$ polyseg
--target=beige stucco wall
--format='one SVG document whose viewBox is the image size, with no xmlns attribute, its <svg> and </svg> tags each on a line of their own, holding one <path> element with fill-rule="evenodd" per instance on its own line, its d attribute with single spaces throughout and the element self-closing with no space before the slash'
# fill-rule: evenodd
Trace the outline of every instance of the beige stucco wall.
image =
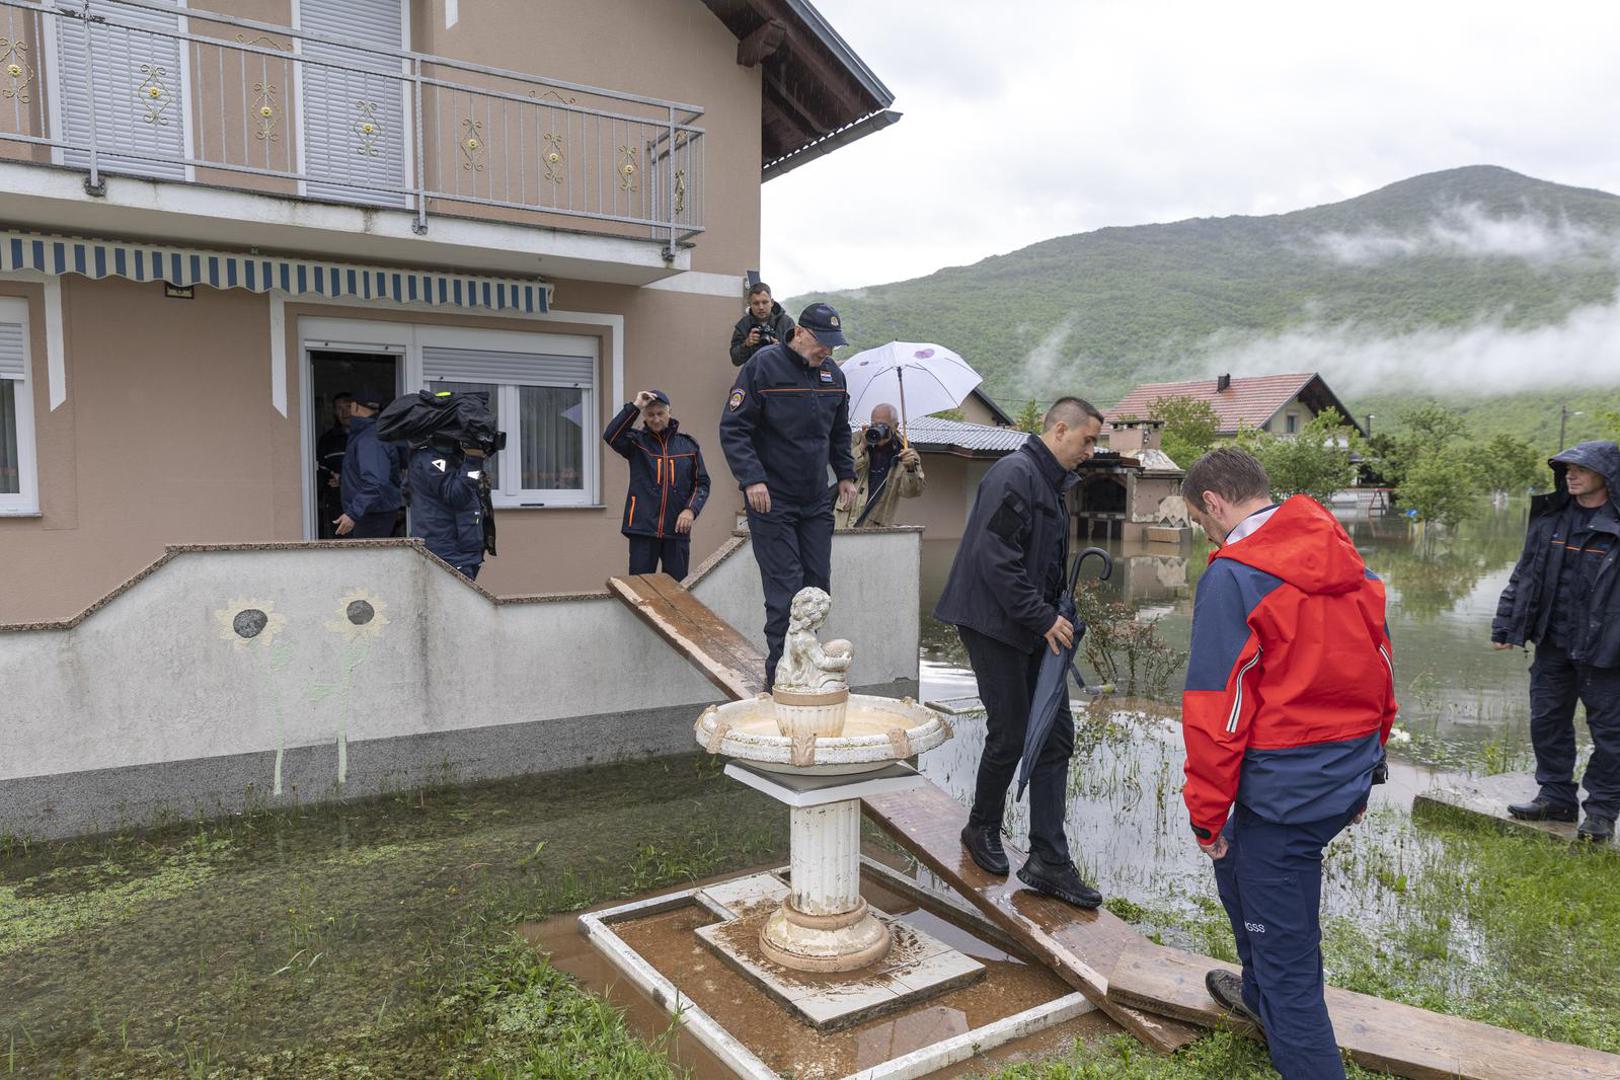
<svg viewBox="0 0 1620 1080">
<path fill-rule="evenodd" d="M 1299 398 L 1295 397 L 1288 401 L 1263 428 L 1277 434 L 1287 434 L 1286 416 L 1291 412 L 1296 414 L 1298 418 L 1296 430 L 1301 429 L 1313 419 L 1315 415 L 1314 411 L 1308 406 L 1300 402 Z"/>
<path fill-rule="evenodd" d="M 269 297 L 197 287 L 195 300 L 167 300 L 160 286 L 113 279 L 97 282 L 70 275 L 63 279 L 67 403 L 51 412 L 46 392 L 43 288 L 0 280 L 0 295 L 26 296 L 30 303 L 41 517 L 0 519 L 8 587 L 0 591 L 0 623 L 62 618 L 75 613 L 160 555 L 166 544 L 303 539 L 304 460 L 302 446 L 298 319 L 305 315 L 568 333 L 608 334 L 599 326 L 367 308 L 287 304 L 288 417 L 276 413 L 270 398 Z M 693 534 L 694 562 L 716 549 L 732 529 L 740 499 L 716 440 L 718 421 L 733 374 L 724 347 L 735 305 L 730 299 L 626 287 L 559 282 L 554 300 L 557 308 L 623 315 L 626 393 L 653 386 L 671 394 L 675 414 L 702 445 L 713 482 L 711 499 Z M 480 582 L 498 594 L 591 590 L 625 569 L 626 543 L 617 531 L 627 473 L 625 462 L 597 443 L 603 478 L 601 508 L 505 510 L 498 512 L 501 557 L 488 562 Z M 612 399 L 610 341 L 603 337 L 598 394 L 603 422 L 623 404 Z"/>
<path fill-rule="evenodd" d="M 929 482 L 923 496 L 901 500 L 894 524 L 923 526 L 925 540 L 959 540 L 963 533 L 967 515 L 979 482 L 991 462 L 977 461 L 942 453 L 928 453 L 923 456 L 924 468 Z"/>
</svg>

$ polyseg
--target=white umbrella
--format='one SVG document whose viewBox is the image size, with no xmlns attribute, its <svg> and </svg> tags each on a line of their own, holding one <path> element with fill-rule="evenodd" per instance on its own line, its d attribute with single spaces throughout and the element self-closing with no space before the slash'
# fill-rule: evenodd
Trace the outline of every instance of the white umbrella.
<svg viewBox="0 0 1620 1080">
<path fill-rule="evenodd" d="M 852 424 L 868 423 L 876 406 L 886 403 L 898 405 L 903 433 L 907 412 L 924 416 L 951 409 L 961 404 L 982 380 L 981 376 L 956 353 L 939 345 L 928 343 L 893 342 L 858 354 L 841 363 L 850 397 L 849 419 Z"/>
</svg>

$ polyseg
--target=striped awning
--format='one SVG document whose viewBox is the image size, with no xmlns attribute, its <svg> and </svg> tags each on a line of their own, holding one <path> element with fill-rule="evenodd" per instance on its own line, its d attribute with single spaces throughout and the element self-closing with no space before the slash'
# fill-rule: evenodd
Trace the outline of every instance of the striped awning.
<svg viewBox="0 0 1620 1080">
<path fill-rule="evenodd" d="M 28 232 L 0 231 L 0 271 L 30 270 L 56 275 L 77 274 L 96 279 L 114 276 L 137 281 L 160 281 L 179 286 L 203 285 L 220 289 L 238 288 L 260 293 L 278 291 L 289 296 L 316 295 L 335 299 L 380 300 L 538 314 L 549 311 L 550 285 L 539 280 L 480 276 L 443 271 L 407 269 L 172 247 L 132 242 L 43 235 Z"/>
</svg>

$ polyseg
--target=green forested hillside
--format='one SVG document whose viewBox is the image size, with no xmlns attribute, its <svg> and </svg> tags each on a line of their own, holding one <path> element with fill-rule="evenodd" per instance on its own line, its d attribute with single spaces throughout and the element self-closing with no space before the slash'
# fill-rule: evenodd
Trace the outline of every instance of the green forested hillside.
<svg viewBox="0 0 1620 1080">
<path fill-rule="evenodd" d="M 1498 167 L 1476 166 L 1416 177 L 1343 202 L 1267 217 L 1231 217 L 1101 230 L 1042 242 L 1012 253 L 908 281 L 815 296 L 837 305 L 856 350 L 897 339 L 938 341 L 959 351 L 985 374 L 988 391 L 1007 405 L 1079 390 L 1109 405 L 1137 381 L 1212 376 L 1215 357 L 1280 334 L 1326 330 L 1363 337 L 1468 329 L 1484 323 L 1507 330 L 1560 324 L 1575 309 L 1613 304 L 1620 281 L 1620 196 L 1536 180 Z M 1515 394 L 1505 403 L 1465 370 L 1448 385 L 1427 388 L 1453 408 L 1467 408 L 1488 428 L 1544 422 L 1550 404 L 1555 440 L 1558 401 L 1586 402 L 1587 395 Z M 1412 364 L 1370 380 L 1364 371 L 1334 369 L 1335 357 L 1316 350 L 1293 365 L 1287 356 L 1269 356 L 1270 370 L 1321 370 L 1355 409 L 1394 418 L 1400 404 L 1426 387 L 1396 384 Z M 813 297 L 796 297 L 786 303 L 793 311 Z M 1571 434 L 1582 431 L 1583 416 L 1570 421 Z"/>
</svg>

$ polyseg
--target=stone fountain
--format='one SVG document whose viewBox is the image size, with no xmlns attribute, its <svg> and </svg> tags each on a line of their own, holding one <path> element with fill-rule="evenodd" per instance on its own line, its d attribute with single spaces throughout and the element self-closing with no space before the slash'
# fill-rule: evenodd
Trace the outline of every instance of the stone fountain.
<svg viewBox="0 0 1620 1080">
<path fill-rule="evenodd" d="M 759 932 L 758 951 L 776 966 L 800 972 L 851 973 L 884 965 L 894 941 L 891 921 L 872 910 L 860 894 L 860 797 L 904 789 L 924 782 L 901 762 L 946 741 L 953 734 L 945 718 L 912 700 L 851 694 L 846 681 L 853 654 L 849 641 L 819 642 L 816 635 L 830 611 L 830 596 L 820 589 L 806 588 L 794 598 L 784 652 L 771 693 L 706 709 L 695 725 L 696 740 L 710 752 L 733 759 L 726 773 L 787 804 L 790 809 L 790 873 L 785 893 Z M 977 964 L 961 956 L 946 978 L 954 986 Z"/>
</svg>

